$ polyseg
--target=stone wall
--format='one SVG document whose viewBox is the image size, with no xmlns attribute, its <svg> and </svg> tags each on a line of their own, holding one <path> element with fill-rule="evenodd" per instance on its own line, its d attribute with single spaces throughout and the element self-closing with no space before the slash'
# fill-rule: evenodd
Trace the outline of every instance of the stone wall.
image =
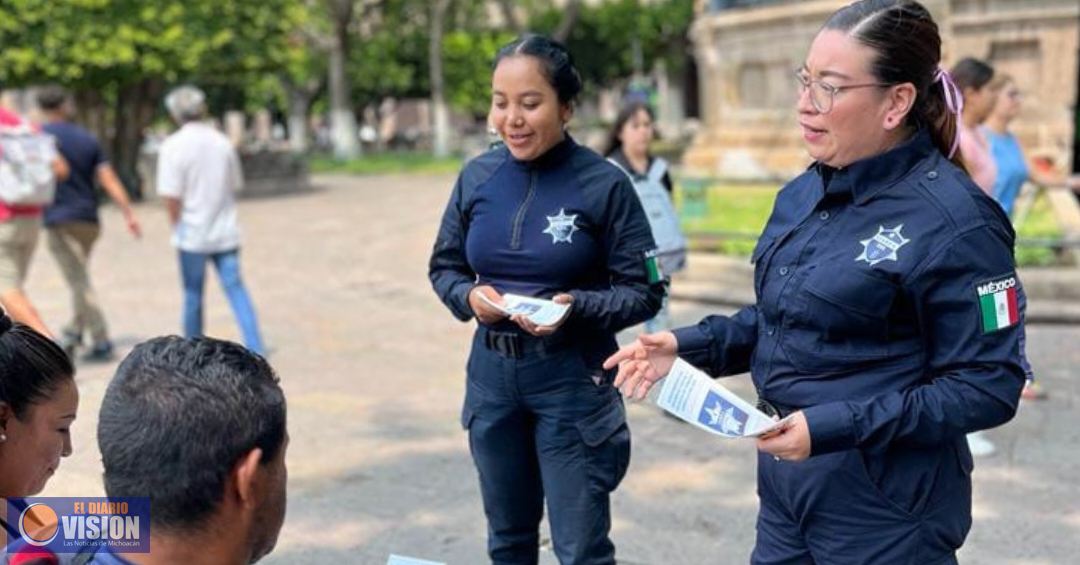
<svg viewBox="0 0 1080 565">
<path fill-rule="evenodd" d="M 1072 0 L 953 0 L 950 21 L 952 39 L 951 54 L 958 56 L 975 56 L 991 62 L 997 72 L 1007 73 L 1014 78 L 1024 94 L 1022 112 L 1015 124 L 1015 129 L 1025 147 L 1052 157 L 1059 163 L 1066 164 L 1073 143 L 1074 109 L 1077 99 L 1076 85 L 1080 50 L 1080 2 Z"/>
<path fill-rule="evenodd" d="M 769 1 L 760 7 L 710 11 L 707 2 L 701 2 L 690 34 L 700 75 L 702 128 L 683 160 L 687 168 L 705 174 L 739 178 L 788 178 L 809 163 L 796 126 L 794 106 L 796 90 L 792 71 L 802 63 L 809 44 L 828 15 L 851 0 Z M 1027 96 L 1017 130 L 1029 151 L 1050 155 L 1065 168 L 1072 142 L 1080 20 L 1080 4 L 1075 0 L 924 0 L 942 29 L 944 63 L 948 65 L 964 56 L 983 57 L 1016 78 Z"/>
</svg>

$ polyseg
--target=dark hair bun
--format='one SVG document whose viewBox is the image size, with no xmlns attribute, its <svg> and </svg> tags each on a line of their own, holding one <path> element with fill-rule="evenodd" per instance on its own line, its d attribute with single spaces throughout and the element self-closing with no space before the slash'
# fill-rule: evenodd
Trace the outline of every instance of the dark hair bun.
<svg viewBox="0 0 1080 565">
<path fill-rule="evenodd" d="M 495 57 L 492 68 L 497 67 L 500 61 L 508 57 L 524 55 L 534 57 L 540 61 L 547 81 L 556 92 L 560 103 L 571 104 L 583 89 L 582 78 L 574 63 L 572 55 L 563 44 L 546 36 L 537 34 L 526 34 L 501 47 Z"/>
</svg>

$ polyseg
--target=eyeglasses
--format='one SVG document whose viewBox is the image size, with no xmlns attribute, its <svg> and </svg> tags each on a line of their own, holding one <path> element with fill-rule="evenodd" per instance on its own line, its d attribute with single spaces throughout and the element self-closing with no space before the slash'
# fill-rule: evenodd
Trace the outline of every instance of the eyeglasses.
<svg viewBox="0 0 1080 565">
<path fill-rule="evenodd" d="M 837 94 L 845 90 L 868 87 L 887 87 L 893 85 L 889 83 L 871 83 L 837 86 L 815 79 L 811 79 L 809 75 L 801 69 L 796 69 L 794 73 L 798 86 L 798 92 L 800 96 L 809 89 L 810 95 L 810 100 L 814 108 L 821 114 L 827 114 L 832 108 Z"/>
</svg>

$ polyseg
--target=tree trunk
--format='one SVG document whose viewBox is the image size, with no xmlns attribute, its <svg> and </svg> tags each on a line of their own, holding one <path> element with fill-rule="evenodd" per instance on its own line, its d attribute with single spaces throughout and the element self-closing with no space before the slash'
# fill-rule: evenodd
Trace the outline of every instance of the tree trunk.
<svg viewBox="0 0 1080 565">
<path fill-rule="evenodd" d="M 112 145 L 112 163 L 128 192 L 137 196 L 143 195 L 143 183 L 139 173 L 139 159 L 144 130 L 151 124 L 158 104 L 162 97 L 164 85 L 160 79 L 144 79 L 138 82 L 120 86 L 116 101 Z"/>
<path fill-rule="evenodd" d="M 431 90 L 431 96 L 433 111 L 433 152 L 436 157 L 445 157 L 449 154 L 448 143 L 449 131 L 448 110 L 445 98 L 442 50 L 443 27 L 449 0 L 435 0 L 432 6 L 430 28 L 429 63 Z"/>
<path fill-rule="evenodd" d="M 292 151 L 299 153 L 305 153 L 308 149 L 308 131 L 307 127 L 308 111 L 310 100 L 302 93 L 295 89 L 289 89 L 289 104 L 288 127 L 289 144 Z"/>
<path fill-rule="evenodd" d="M 330 110 L 331 141 L 335 158 L 344 160 L 357 158 L 362 154 L 357 135 L 358 131 L 355 115 L 349 99 L 349 82 L 347 77 L 348 29 L 352 16 L 352 0 L 335 0 L 334 8 L 331 12 L 334 30 L 329 52 L 328 65 L 328 78 Z"/>
<path fill-rule="evenodd" d="M 519 35 L 525 32 L 524 26 L 521 23 L 517 15 L 515 3 L 511 0 L 499 0 L 499 5 L 502 11 L 506 26 L 514 33 Z"/>
<path fill-rule="evenodd" d="M 96 136 L 103 147 L 109 147 L 108 141 L 111 137 L 110 127 L 106 120 L 108 108 L 100 90 L 79 90 L 73 93 L 76 109 L 76 121 Z"/>
<path fill-rule="evenodd" d="M 560 22 L 552 34 L 552 38 L 562 43 L 566 42 L 577 20 L 580 9 L 580 0 L 569 0 L 564 8 L 563 14 Z"/>
<path fill-rule="evenodd" d="M 279 78 L 281 84 L 287 93 L 289 110 L 288 119 L 288 132 L 290 149 L 297 153 L 304 153 L 308 150 L 310 137 L 308 129 L 308 121 L 311 104 L 323 86 L 321 80 L 312 80 L 304 84 L 297 84 L 284 75 Z"/>
</svg>

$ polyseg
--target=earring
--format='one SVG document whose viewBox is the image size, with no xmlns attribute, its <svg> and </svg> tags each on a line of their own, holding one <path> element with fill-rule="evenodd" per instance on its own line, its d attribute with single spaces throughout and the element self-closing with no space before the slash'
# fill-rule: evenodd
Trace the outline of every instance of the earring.
<svg viewBox="0 0 1080 565">
<path fill-rule="evenodd" d="M 2 443 L 6 441 L 7 439 L 7 435 L 1 432 L 0 433 L 0 443 Z"/>
</svg>

